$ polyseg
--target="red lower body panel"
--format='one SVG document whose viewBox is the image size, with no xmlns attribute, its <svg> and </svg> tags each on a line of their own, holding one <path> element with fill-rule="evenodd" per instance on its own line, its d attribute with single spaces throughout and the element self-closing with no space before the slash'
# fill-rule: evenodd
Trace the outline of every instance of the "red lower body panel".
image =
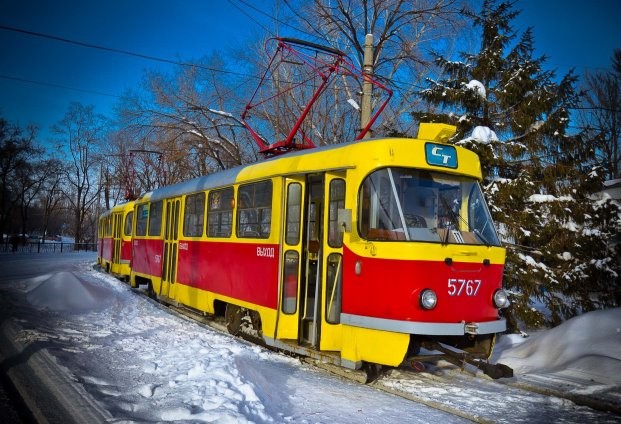
<svg viewBox="0 0 621 424">
<path fill-rule="evenodd" d="M 277 308 L 278 282 L 279 274 L 278 270 L 279 256 L 278 245 L 238 243 L 215 242 L 179 241 L 177 279 L 178 283 L 209 291 L 273 309 Z"/>
<path fill-rule="evenodd" d="M 405 321 L 448 323 L 493 321 L 498 319 L 498 310 L 494 307 L 492 298 L 496 289 L 501 288 L 504 265 L 500 264 L 485 265 L 481 263 L 454 262 L 449 266 L 443 261 L 400 260 L 362 257 L 345 248 L 344 253 L 343 298 L 342 312 L 348 314 Z M 431 310 L 424 310 L 419 304 L 419 295 L 423 289 L 431 289 L 435 291 L 438 299 L 436 307 Z M 359 262 L 360 275 L 355 274 L 355 262 Z"/>
</svg>

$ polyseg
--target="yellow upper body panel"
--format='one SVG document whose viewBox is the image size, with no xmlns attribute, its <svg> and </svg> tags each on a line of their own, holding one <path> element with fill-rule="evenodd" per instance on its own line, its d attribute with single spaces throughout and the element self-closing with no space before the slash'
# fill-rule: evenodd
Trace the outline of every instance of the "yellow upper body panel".
<svg viewBox="0 0 621 424">
<path fill-rule="evenodd" d="M 427 161 L 425 151 L 426 140 L 399 138 L 381 138 L 336 145 L 293 153 L 254 164 L 241 169 L 237 177 L 237 182 L 254 180 L 276 175 L 285 175 L 343 169 L 354 169 L 364 175 L 373 169 L 390 166 L 407 167 L 435 170 L 447 173 L 468 176 L 479 180 L 483 179 L 477 154 L 461 147 L 455 146 L 457 154 L 458 168 L 452 168 L 430 165 Z"/>
</svg>

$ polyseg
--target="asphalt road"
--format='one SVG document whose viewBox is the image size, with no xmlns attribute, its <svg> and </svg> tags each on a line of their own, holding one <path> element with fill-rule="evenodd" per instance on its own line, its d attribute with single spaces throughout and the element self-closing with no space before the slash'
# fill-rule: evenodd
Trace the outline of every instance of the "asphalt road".
<svg viewBox="0 0 621 424">
<path fill-rule="evenodd" d="M 0 385 L 0 416 L 4 424 L 15 424 L 28 423 L 34 421 L 33 417 L 27 409 L 23 405 L 10 381 L 4 381 Z"/>
</svg>

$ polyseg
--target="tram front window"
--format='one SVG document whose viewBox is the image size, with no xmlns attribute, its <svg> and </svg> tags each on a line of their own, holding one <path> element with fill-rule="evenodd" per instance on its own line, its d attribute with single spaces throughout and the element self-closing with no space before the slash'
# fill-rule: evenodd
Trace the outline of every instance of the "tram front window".
<svg viewBox="0 0 621 424">
<path fill-rule="evenodd" d="M 385 168 L 374 172 L 367 177 L 362 184 L 359 196 L 360 233 L 363 238 L 370 240 L 396 240 L 489 245 L 498 246 L 500 243 L 478 182 L 472 178 L 408 168 Z"/>
</svg>

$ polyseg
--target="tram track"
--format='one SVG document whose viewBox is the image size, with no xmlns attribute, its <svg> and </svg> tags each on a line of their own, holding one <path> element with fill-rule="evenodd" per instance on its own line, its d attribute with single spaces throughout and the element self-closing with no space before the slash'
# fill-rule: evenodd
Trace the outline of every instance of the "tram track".
<svg viewBox="0 0 621 424">
<path fill-rule="evenodd" d="M 542 405 L 569 402 L 603 413 L 621 415 L 621 408 L 613 403 L 542 387 L 524 382 L 515 377 L 506 379 L 494 380 L 472 365 L 465 364 L 461 367 L 441 359 L 422 363 L 425 369 L 417 371 L 404 364 L 396 368 L 386 368 L 371 382 L 366 382 L 367 376 L 364 371 L 355 371 L 328 363 L 319 359 L 311 358 L 267 345 L 261 337 L 246 329 L 236 336 L 229 333 L 224 318 L 213 317 L 182 305 L 177 305 L 149 297 L 146 291 L 139 289 L 132 289 L 153 303 L 180 317 L 233 338 L 299 359 L 304 364 L 315 370 L 327 373 L 357 384 L 366 384 L 374 389 L 400 397 L 452 415 L 459 418 L 478 423 L 509 422 L 513 420 L 498 416 L 488 408 L 472 407 L 477 404 L 485 405 L 490 400 L 499 404 L 507 404 L 506 399 L 522 399 L 526 401 L 535 396 Z M 474 396 L 454 396 L 460 392 L 472 392 L 474 387 L 478 393 Z M 617 422 L 618 417 L 612 417 L 610 422 Z M 451 395 L 445 396 L 438 395 L 443 392 Z"/>
<path fill-rule="evenodd" d="M 318 371 L 326 372 L 333 376 L 358 384 L 366 384 L 367 376 L 365 371 L 356 371 L 323 362 L 319 360 L 303 356 L 290 352 L 275 348 L 266 344 L 263 339 L 246 331 L 242 331 L 239 335 L 233 335 L 228 332 L 224 319 L 211 316 L 181 305 L 161 301 L 150 297 L 146 291 L 139 289 L 132 290 L 157 306 L 183 319 L 190 320 L 204 327 L 216 331 L 221 334 L 259 346 L 274 352 L 297 358 L 305 365 Z M 380 384 L 376 382 L 367 385 L 378 390 L 410 400 L 469 421 L 484 424 L 488 424 L 493 422 L 438 402 L 427 400 L 421 397 Z"/>
</svg>

